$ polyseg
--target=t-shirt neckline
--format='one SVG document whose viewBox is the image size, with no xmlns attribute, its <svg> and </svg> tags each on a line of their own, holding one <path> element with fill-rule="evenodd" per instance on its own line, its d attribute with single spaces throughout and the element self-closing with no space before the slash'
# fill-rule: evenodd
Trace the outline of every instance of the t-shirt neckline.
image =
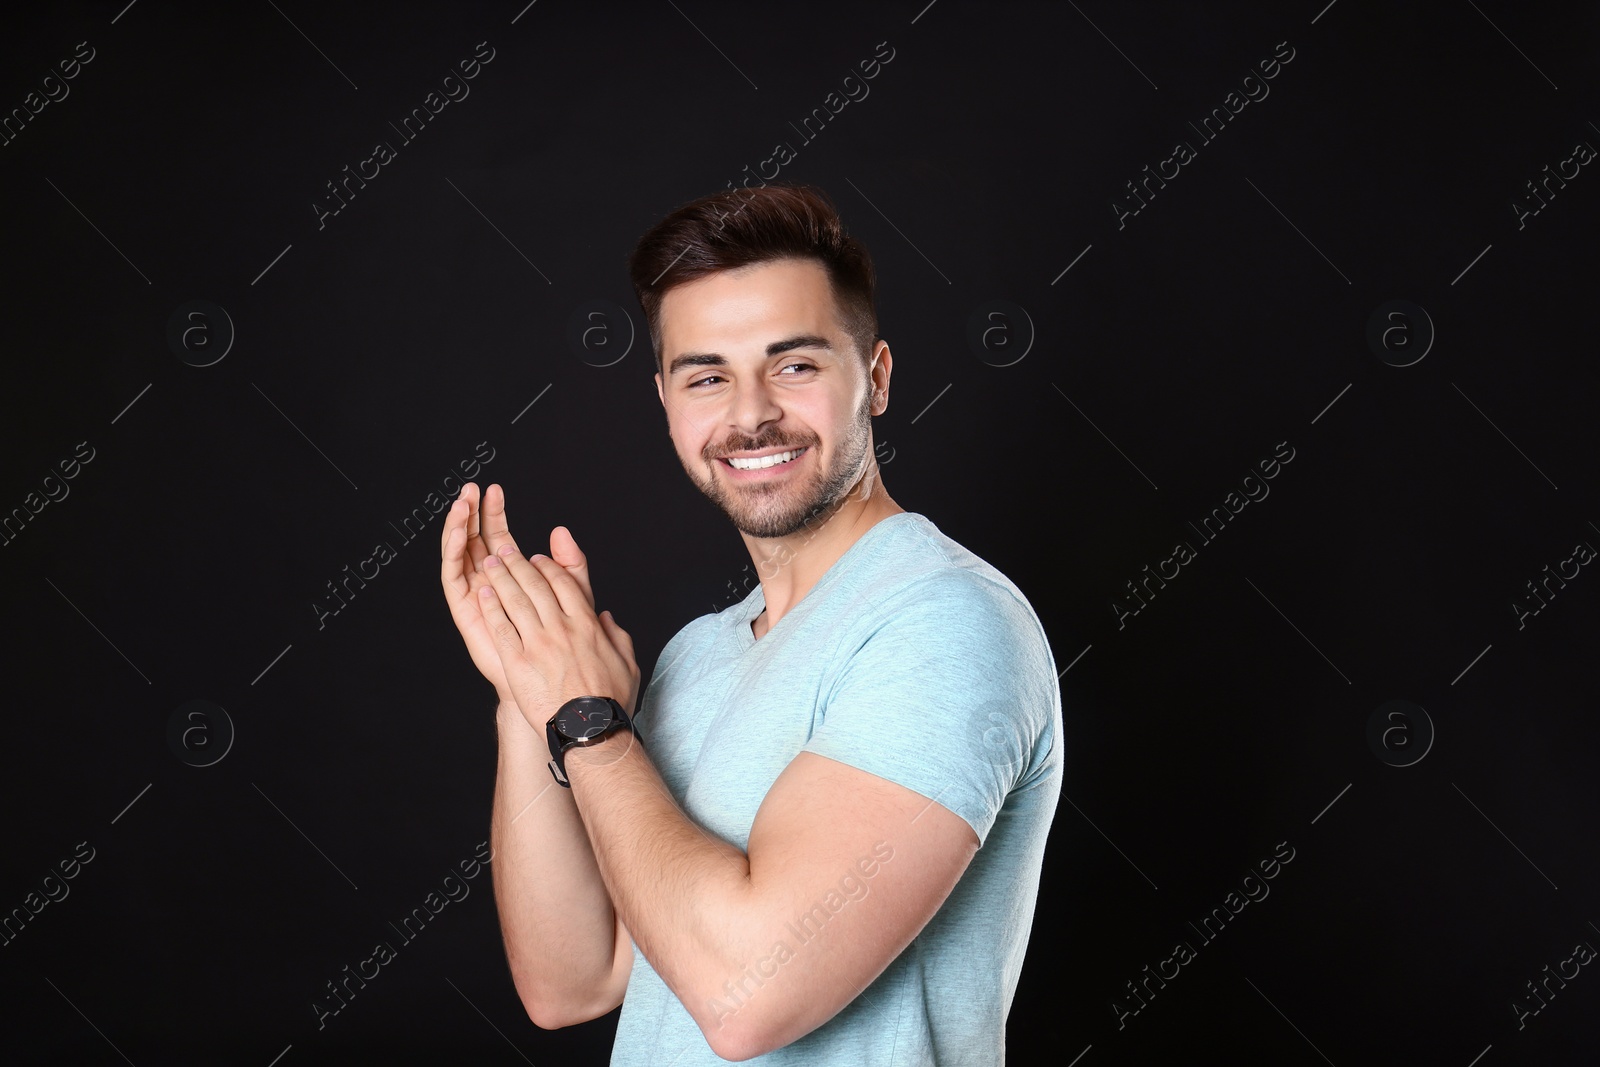
<svg viewBox="0 0 1600 1067">
<path fill-rule="evenodd" d="M 738 628 L 741 652 L 748 651 L 761 641 L 769 640 L 802 606 L 842 572 L 844 564 L 854 556 L 860 548 L 884 527 L 901 519 L 912 521 L 924 518 L 918 512 L 902 511 L 882 518 L 861 535 L 824 573 L 810 590 L 774 625 L 769 626 L 767 633 L 758 640 L 751 627 L 753 622 L 766 608 L 764 589 L 759 582 L 744 601 Z"/>
</svg>

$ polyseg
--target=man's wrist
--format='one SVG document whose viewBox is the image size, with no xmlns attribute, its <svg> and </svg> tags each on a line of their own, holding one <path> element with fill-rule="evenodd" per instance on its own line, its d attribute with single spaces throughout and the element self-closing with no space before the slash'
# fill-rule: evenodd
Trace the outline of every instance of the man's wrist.
<svg viewBox="0 0 1600 1067">
<path fill-rule="evenodd" d="M 543 723 L 535 724 L 529 722 L 527 717 L 515 700 L 502 700 L 498 705 L 496 711 L 496 727 L 503 736 L 507 734 L 516 735 L 524 733 L 537 737 L 542 743 L 544 739 Z"/>
<path fill-rule="evenodd" d="M 563 764 L 569 771 L 575 764 L 588 767 L 614 764 L 624 757 L 631 748 L 641 747 L 631 725 L 612 730 L 586 745 L 573 745 L 563 752 Z"/>
</svg>

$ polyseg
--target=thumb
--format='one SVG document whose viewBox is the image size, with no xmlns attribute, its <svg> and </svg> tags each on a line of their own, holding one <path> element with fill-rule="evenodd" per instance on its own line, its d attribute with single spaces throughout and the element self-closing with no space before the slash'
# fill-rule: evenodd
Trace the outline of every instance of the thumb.
<svg viewBox="0 0 1600 1067">
<path fill-rule="evenodd" d="M 551 558 L 561 565 L 580 585 L 592 610 L 594 604 L 594 600 L 586 557 L 580 549 L 568 528 L 559 525 L 552 532 L 550 540 Z"/>
</svg>

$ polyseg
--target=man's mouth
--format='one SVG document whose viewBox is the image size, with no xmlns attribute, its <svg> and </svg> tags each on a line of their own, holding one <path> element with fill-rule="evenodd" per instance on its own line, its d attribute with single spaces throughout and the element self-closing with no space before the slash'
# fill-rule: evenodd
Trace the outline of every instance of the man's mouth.
<svg viewBox="0 0 1600 1067">
<path fill-rule="evenodd" d="M 797 449 L 756 457 L 723 457 L 723 462 L 738 470 L 756 470 L 775 466 L 792 461 L 805 453 L 808 449 L 803 447 Z"/>
</svg>

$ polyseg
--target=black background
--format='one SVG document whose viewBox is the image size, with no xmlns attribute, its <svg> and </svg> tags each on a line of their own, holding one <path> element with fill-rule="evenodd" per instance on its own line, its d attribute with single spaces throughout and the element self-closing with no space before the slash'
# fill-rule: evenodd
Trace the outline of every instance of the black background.
<svg viewBox="0 0 1600 1067">
<path fill-rule="evenodd" d="M 95 858 L 0 951 L 0 1050 L 12 1062 L 89 1063 L 607 1062 L 615 1018 L 545 1033 L 522 1012 L 504 962 L 487 873 L 320 1031 L 310 1002 L 486 839 L 494 770 L 493 693 L 468 659 L 439 593 L 436 518 L 409 543 L 391 529 L 488 441 L 480 486 L 499 481 L 524 544 L 564 522 L 590 555 L 598 597 L 635 636 L 644 670 L 677 627 L 723 603 L 749 561 L 731 527 L 690 487 L 671 449 L 624 260 L 638 235 L 673 206 L 738 180 L 787 140 L 798 152 L 779 178 L 821 184 L 876 257 L 881 330 L 896 357 L 890 409 L 874 426 L 891 493 L 1010 575 L 1036 606 L 1062 668 L 1066 766 L 1032 938 L 1007 1030 L 1015 1063 L 1536 1064 L 1593 1062 L 1600 980 L 1587 966 L 1520 1028 L 1512 1003 L 1581 941 L 1600 946 L 1594 658 L 1600 582 L 1589 565 L 1519 622 L 1527 583 L 1600 539 L 1591 307 L 1600 180 L 1589 165 L 1518 226 L 1527 183 L 1600 138 L 1594 81 L 1597 17 L 1592 5 L 1306 3 L 1150 4 L 721 4 L 187 5 L 122 1 L 9 12 L 0 51 L 0 105 L 7 115 L 85 40 L 95 56 L 0 152 L 5 232 L 0 514 L 18 516 L 0 553 L 6 607 L 5 914 L 85 841 Z M 313 205 L 483 40 L 495 57 L 395 160 L 320 228 Z M 1210 945 L 1190 930 L 1283 841 L 1295 857 Z M 1190 129 L 1282 43 L 1294 56 L 1213 142 Z M 1211 544 L 1192 529 L 1284 441 L 1294 456 Z M 810 144 L 793 128 L 882 43 L 894 54 Z M 1112 604 L 1183 539 L 1198 556 L 1121 626 Z M 1125 986 L 1181 939 L 1199 954 L 1136 1015 Z M 1182 139 L 1198 154 L 1134 216 L 1112 207 Z M 383 539 L 399 553 L 335 615 L 313 607 Z M 237 736 L 210 767 L 226 726 L 214 707 L 187 748 L 168 745 L 167 723 L 192 699 L 223 709 Z M 596 299 L 618 305 L 597 348 L 569 344 L 574 313 Z M 1024 309 L 985 349 L 967 343 L 972 317 L 994 299 Z M 234 341 L 213 311 L 185 346 L 167 343 L 174 312 L 196 299 L 225 308 Z M 1391 699 L 1423 707 L 1434 739 L 1416 714 L 1374 748 L 1367 723 Z M 1398 320 L 1388 348 L 1368 345 L 1369 318 L 1393 299 L 1421 307 Z"/>
</svg>

